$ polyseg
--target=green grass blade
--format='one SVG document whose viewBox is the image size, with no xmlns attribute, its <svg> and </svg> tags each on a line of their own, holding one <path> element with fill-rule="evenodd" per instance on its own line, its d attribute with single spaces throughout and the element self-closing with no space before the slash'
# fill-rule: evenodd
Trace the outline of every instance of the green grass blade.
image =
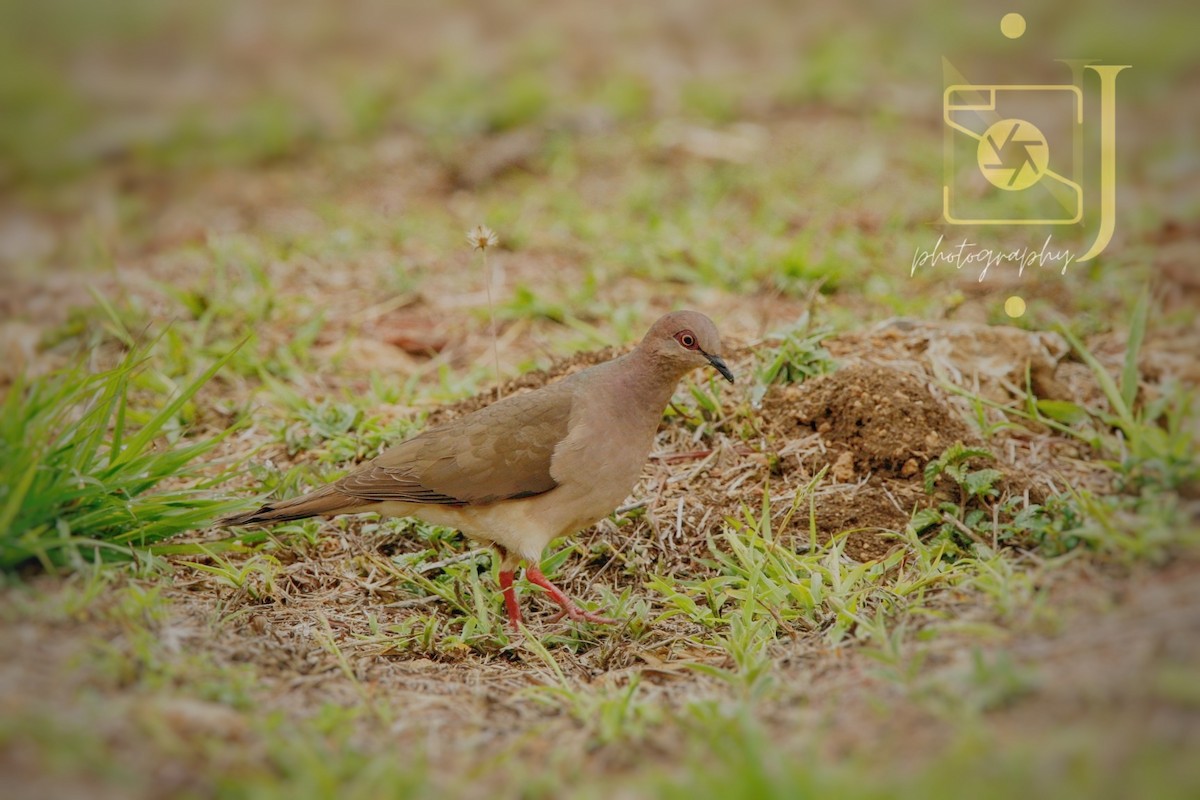
<svg viewBox="0 0 1200 800">
<path fill-rule="evenodd" d="M 1127 424 L 1132 422 L 1130 411 L 1123 398 L 1122 392 L 1107 371 L 1079 339 L 1064 325 L 1058 325 L 1057 328 L 1092 371 L 1101 389 L 1118 417 Z"/>
<path fill-rule="evenodd" d="M 117 463 L 123 463 L 142 452 L 159 433 L 165 424 L 175 416 L 179 411 L 196 393 L 207 382 L 233 357 L 248 340 L 248 336 L 242 339 L 237 345 L 210 365 L 203 373 L 177 394 L 175 398 L 157 413 L 129 442 L 124 453 L 118 456 Z"/>
<path fill-rule="evenodd" d="M 132 351 L 136 348 L 136 342 L 123 321 L 122 317 L 103 294 L 93 287 L 89 287 L 89 292 L 106 317 L 109 323 L 108 327 L 111 333 L 123 344 Z"/>
<path fill-rule="evenodd" d="M 118 404 L 113 424 L 112 437 L 109 449 L 108 465 L 112 466 L 122 450 L 126 422 L 127 402 L 127 391 L 128 387 L 127 376 L 122 376 L 121 387 L 118 393 Z"/>
<path fill-rule="evenodd" d="M 1120 387 L 1122 399 L 1127 409 L 1132 410 L 1137 396 L 1139 380 L 1138 357 L 1146 329 L 1149 304 L 1149 288 L 1145 287 L 1139 297 L 1135 306 L 1128 336 Z"/>
<path fill-rule="evenodd" d="M 10 491 L 3 508 L 0 512 L 0 532 L 8 531 L 20 510 L 36 475 L 36 468 L 32 465 L 25 469 L 17 482 Z"/>
</svg>

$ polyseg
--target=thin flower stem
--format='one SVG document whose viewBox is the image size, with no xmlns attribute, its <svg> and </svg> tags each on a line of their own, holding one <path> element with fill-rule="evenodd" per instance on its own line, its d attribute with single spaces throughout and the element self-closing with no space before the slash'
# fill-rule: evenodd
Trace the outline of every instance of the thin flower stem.
<svg viewBox="0 0 1200 800">
<path fill-rule="evenodd" d="M 493 278 L 487 254 L 488 248 L 494 246 L 499 242 L 495 232 L 485 225 L 480 225 L 467 232 L 467 239 L 473 249 L 482 251 L 489 313 L 494 364 L 496 375 L 496 400 L 501 399 L 501 375 L 498 352 L 498 333 L 492 289 Z"/>
<path fill-rule="evenodd" d="M 486 248 L 482 248 L 483 255 L 484 269 L 487 292 L 494 364 L 496 376 L 496 400 L 501 399 L 502 384 L 498 350 L 498 335 L 492 289 L 492 273 L 490 269 Z"/>
</svg>

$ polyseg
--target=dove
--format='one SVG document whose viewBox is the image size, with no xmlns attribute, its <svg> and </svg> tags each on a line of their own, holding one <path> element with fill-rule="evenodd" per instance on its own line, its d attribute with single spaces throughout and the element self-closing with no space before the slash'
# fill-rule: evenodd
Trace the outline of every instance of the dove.
<svg viewBox="0 0 1200 800">
<path fill-rule="evenodd" d="M 710 318 L 694 311 L 675 311 L 659 318 L 632 351 L 528 392 L 508 396 L 483 408 L 395 444 L 340 479 L 293 499 L 269 502 L 252 511 L 218 520 L 221 526 L 262 525 L 310 517 L 373 512 L 385 517 L 414 517 L 433 524 L 456 528 L 471 538 L 493 546 L 500 560 L 499 581 L 508 620 L 516 629 L 523 622 L 514 584 L 516 569 L 525 562 L 525 577 L 563 609 L 555 616 L 601 624 L 618 621 L 581 608 L 545 576 L 539 566 L 542 553 L 552 540 L 575 533 L 610 515 L 631 493 L 647 460 L 664 411 L 681 379 L 693 369 L 710 366 L 732 383 L 735 378 L 723 359 L 719 333 Z"/>
</svg>

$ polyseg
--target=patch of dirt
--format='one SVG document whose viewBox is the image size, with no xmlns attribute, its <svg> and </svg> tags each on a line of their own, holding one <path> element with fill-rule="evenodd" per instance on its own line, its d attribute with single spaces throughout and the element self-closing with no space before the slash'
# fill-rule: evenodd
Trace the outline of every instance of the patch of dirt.
<svg viewBox="0 0 1200 800">
<path fill-rule="evenodd" d="M 796 465 L 807 476 L 825 468 L 832 485 L 820 491 L 815 513 L 820 541 L 847 531 L 846 554 L 860 561 L 882 558 L 896 543 L 892 532 L 903 530 L 914 509 L 933 502 L 922 486 L 924 466 L 954 443 L 980 444 L 979 438 L 941 396 L 915 375 L 897 367 L 859 363 L 796 386 L 783 387 L 766 395 L 761 414 L 769 439 L 779 443 L 781 453 L 803 441 L 808 441 Z"/>
<path fill-rule="evenodd" d="M 1165 311 L 1195 310 L 1200 303 L 1200 275 L 1196 268 L 1200 261 L 1200 223 L 1192 222 L 1188 223 L 1172 219 L 1164 222 L 1157 231 L 1152 232 L 1148 239 L 1153 249 L 1154 264 L 1159 278 L 1158 293 L 1162 298 Z"/>
<path fill-rule="evenodd" d="M 627 509 L 579 535 L 556 580 L 570 596 L 594 602 L 600 591 L 645 596 L 648 574 L 700 580 L 713 574 L 712 553 L 725 518 L 760 510 L 767 490 L 773 529 L 800 545 L 806 538 L 803 509 L 785 530 L 791 499 L 823 467 L 829 471 L 813 495 L 819 540 L 846 535 L 845 555 L 863 562 L 885 557 L 915 508 L 938 501 L 923 491 L 923 467 L 955 441 L 980 444 L 965 401 L 942 391 L 938 371 L 978 387 L 976 377 L 944 371 L 953 351 L 929 347 L 936 324 L 835 337 L 824 344 L 842 363 L 836 371 L 798 385 L 771 387 L 757 410 L 750 405 L 747 384 L 718 385 L 721 413 L 705 416 L 683 390 L 659 432 L 653 455 Z M 528 734 L 536 729 L 595 769 L 638 760 L 622 747 L 590 752 L 588 730 L 567 715 L 530 702 L 525 690 L 550 682 L 515 644 L 490 650 L 428 646 L 399 635 L 419 616 L 433 613 L 435 641 L 456 631 L 458 613 L 451 603 L 422 589 L 402 556 L 438 547 L 443 561 L 418 574 L 432 579 L 449 564 L 474 559 L 479 580 L 455 579 L 454 593 L 465 600 L 490 582 L 487 557 L 454 539 L 440 545 L 363 518 L 344 517 L 323 523 L 320 538 L 271 549 L 274 568 L 237 589 L 194 566 L 197 556 L 174 560 L 174 578 L 163 590 L 172 611 L 153 629 L 167 650 L 201 653 L 216 666 L 253 665 L 257 679 L 253 696 L 263 708 L 303 718 L 330 701 L 351 708 L 378 696 L 407 709 L 412 722 L 397 723 L 384 734 L 399 747 L 417 747 L 437 736 L 437 763 L 457 763 L 499 748 L 536 761 L 543 740 Z M 814 637 L 800 636 L 777 646 L 779 668 L 796 673 L 797 695 L 774 712 L 773 724 L 808 731 L 820 717 L 823 745 L 835 757 L 861 751 L 864 738 L 902 749 L 940 746 L 943 730 L 926 710 L 895 694 L 856 650 L 831 659 Z M 719 691 L 680 665 L 688 661 L 730 666 L 724 655 L 693 651 L 680 643 L 701 632 L 696 623 L 674 616 L 634 635 L 617 628 L 553 652 L 571 680 L 616 683 L 641 674 L 643 698 L 671 706 Z M 71 653 L 48 658 L 33 645 L 0 676 L 16 697 L 39 697 L 37 675 L 92 682 L 113 707 L 152 708 L 149 717 L 191 736 L 243 737 L 248 721 L 238 712 L 173 696 L 158 697 L 66 666 L 88 662 L 92 652 L 81 627 L 56 638 L 72 642 Z M 1009 479 L 1009 495 L 1035 488 L 1029 474 L 1058 475 L 1071 485 L 1104 487 L 1099 472 L 1072 443 L 1050 434 L 1001 430 L 987 441 Z M 504 383 L 503 394 L 527 391 L 614 356 L 619 349 L 580 353 Z M 553 607 L 543 598 L 523 589 L 522 603 L 534 634 L 545 640 L 572 635 L 570 622 L 548 623 Z M 981 354 L 997 375 L 1020 366 L 1012 332 L 981 339 L 996 346 Z M 86 635 L 111 640 L 121 664 L 136 651 L 116 625 L 92 617 Z M 431 425 L 493 402 L 485 393 L 433 411 Z M 1025 704 L 1011 719 L 1015 737 L 1042 724 L 1040 705 Z M 927 666 L 952 676 L 965 669 L 957 641 Z M 754 373 L 756 352 L 731 348 L 727 361 L 739 376 Z M 117 735 L 138 743 L 146 736 L 133 712 L 114 723 Z M 0 625 L 0 643 L 50 634 L 50 629 Z M 980 611 L 967 598 L 949 596 L 938 601 L 964 620 Z M 870 706 L 895 699 L 898 704 L 888 721 L 874 720 Z M 23 700 L 9 707 L 25 719 L 44 713 Z M 664 760 L 673 756 L 669 745 L 660 744 Z M 150 772 L 156 786 L 170 781 Z"/>
<path fill-rule="evenodd" d="M 868 330 L 837 337 L 827 345 L 834 356 L 855 359 L 868 358 L 875 362 L 901 362 L 911 370 L 916 367 L 931 380 L 947 382 L 965 388 L 993 401 L 1005 402 L 1024 396 L 1027 370 L 1034 394 L 1041 398 L 1071 399 L 1071 387 L 1064 384 L 1059 371 L 1069 348 L 1062 336 L 1052 332 L 1033 332 L 1010 326 L 958 321 L 926 322 L 903 317 L 882 322 Z"/>
<path fill-rule="evenodd" d="M 979 439 L 947 405 L 912 375 L 898 369 L 874 365 L 853 365 L 829 375 L 819 377 L 793 391 L 799 395 L 789 413 L 780 398 L 774 405 L 772 422 L 812 430 L 820 434 L 830 457 L 828 462 L 842 483 L 852 482 L 859 474 L 872 473 L 912 478 L 926 462 L 936 457 L 954 442 L 979 443 Z"/>
<path fill-rule="evenodd" d="M 815 515 L 819 541 L 825 542 L 839 533 L 846 533 L 845 554 L 860 562 L 883 559 L 897 543 L 896 531 L 903 530 L 911 516 L 913 509 L 930 504 L 927 496 L 915 487 L 906 484 L 896 485 L 880 480 L 861 485 L 851 486 L 844 491 L 820 495 Z"/>
</svg>

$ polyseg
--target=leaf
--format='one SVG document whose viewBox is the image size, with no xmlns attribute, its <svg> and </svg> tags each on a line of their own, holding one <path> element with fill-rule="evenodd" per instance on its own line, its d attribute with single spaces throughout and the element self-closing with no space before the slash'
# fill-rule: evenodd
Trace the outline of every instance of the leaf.
<svg viewBox="0 0 1200 800">
<path fill-rule="evenodd" d="M 950 447 L 942 457 L 949 463 L 960 463 L 973 458 L 981 458 L 994 460 L 995 456 L 988 450 L 984 448 L 974 448 L 965 446 L 960 442 Z"/>
<path fill-rule="evenodd" d="M 962 485 L 969 495 L 973 497 L 982 497 L 992 492 L 994 486 L 1003 476 L 1000 470 L 992 469 L 983 469 L 968 473 L 965 477 Z"/>
<path fill-rule="evenodd" d="M 935 509 L 925 508 L 917 511 L 913 516 L 910 524 L 915 532 L 920 534 L 940 523 L 942 519 L 941 513 Z"/>
<path fill-rule="evenodd" d="M 1139 380 L 1138 355 L 1143 340 L 1147 322 L 1149 299 L 1149 290 L 1147 285 L 1141 293 L 1134 308 L 1126 349 L 1120 386 L 1121 396 L 1126 407 L 1132 410 L 1136 398 Z"/>
<path fill-rule="evenodd" d="M 929 462 L 924 469 L 924 486 L 926 494 L 932 494 L 938 477 L 941 473 L 945 466 L 941 459 L 937 459 Z"/>
<path fill-rule="evenodd" d="M 1047 399 L 1037 399 L 1036 406 L 1038 412 L 1053 420 L 1067 424 L 1075 424 L 1086 420 L 1088 416 L 1087 410 L 1073 402 L 1067 401 Z"/>
</svg>

